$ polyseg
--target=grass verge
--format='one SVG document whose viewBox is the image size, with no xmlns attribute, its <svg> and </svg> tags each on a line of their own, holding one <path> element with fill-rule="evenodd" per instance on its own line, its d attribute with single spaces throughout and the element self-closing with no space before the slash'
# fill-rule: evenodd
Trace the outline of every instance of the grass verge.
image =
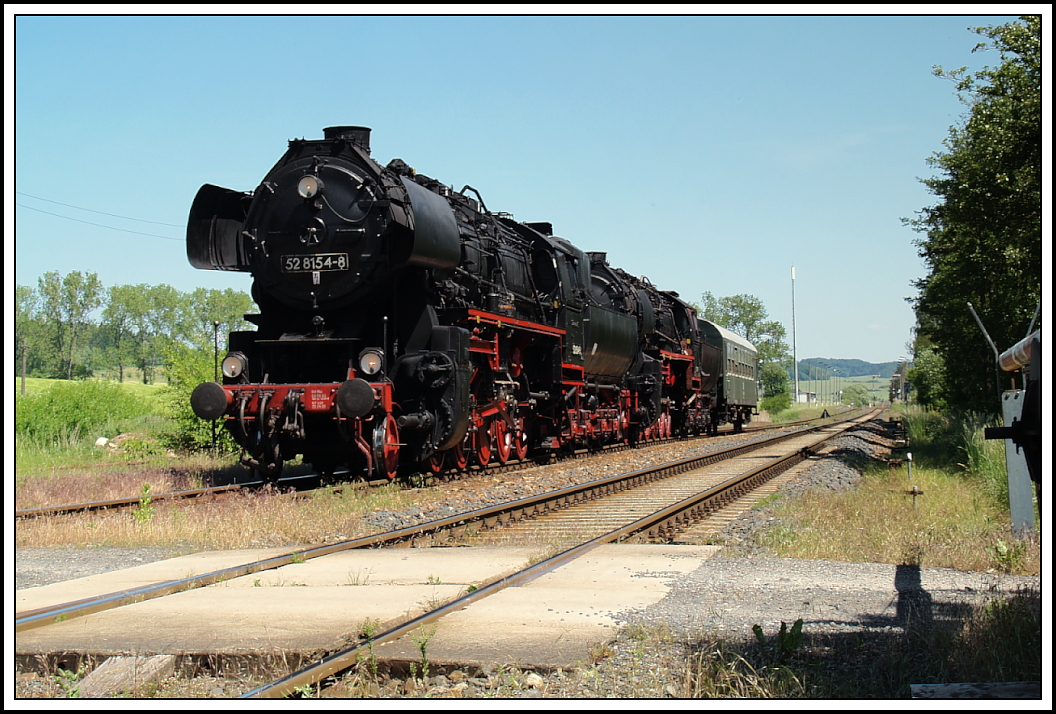
<svg viewBox="0 0 1056 714">
<path fill-rule="evenodd" d="M 1040 573 L 1041 559 L 1039 538 L 1013 538 L 1007 502 L 1007 484 L 1001 443 L 981 439 L 986 421 L 975 417 L 952 418 L 913 410 L 906 417 L 914 459 L 911 472 L 906 463 L 893 470 L 884 460 L 856 465 L 864 476 L 856 489 L 837 492 L 817 489 L 775 508 L 776 524 L 757 537 L 758 542 L 779 557 L 886 563 L 1027 575 Z M 909 495 L 914 486 L 921 495 Z"/>
<path fill-rule="evenodd" d="M 15 531 L 17 548 L 46 547 L 133 547 L 164 546 L 184 551 L 246 548 L 328 543 L 364 535 L 377 531 L 361 518 L 376 511 L 399 510 L 413 506 L 417 496 L 394 485 L 375 488 L 346 488 L 334 493 L 324 491 L 306 499 L 268 489 L 200 501 L 155 501 L 129 512 L 101 512 L 22 520 Z M 95 499 L 94 479 L 104 475 L 115 498 L 138 494 L 154 494 L 195 487 L 201 476 L 169 468 L 144 471 L 95 473 L 88 477 L 75 475 L 56 481 L 64 495 L 56 499 L 54 490 L 35 498 L 30 484 L 17 490 L 19 502 L 74 503 Z M 81 498 L 78 494 L 91 491 L 93 498 Z"/>
</svg>

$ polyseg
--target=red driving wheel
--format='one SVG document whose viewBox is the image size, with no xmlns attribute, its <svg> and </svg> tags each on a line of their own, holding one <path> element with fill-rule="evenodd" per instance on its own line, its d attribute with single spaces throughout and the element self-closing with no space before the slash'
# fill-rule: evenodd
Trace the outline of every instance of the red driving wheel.
<svg viewBox="0 0 1056 714">
<path fill-rule="evenodd" d="M 516 419 L 517 427 L 513 435 L 513 441 L 515 456 L 520 462 L 526 459 L 528 451 L 528 436 L 525 430 L 525 420 L 523 416 Z"/>
<path fill-rule="evenodd" d="M 452 463 L 455 468 L 463 472 L 468 467 L 468 459 L 464 441 L 453 447 L 452 446 L 451 453 Z"/>
<path fill-rule="evenodd" d="M 506 464 L 510 458 L 511 450 L 512 435 L 504 418 L 500 414 L 494 418 L 492 423 L 491 434 L 495 449 L 496 457 L 499 464 Z"/>
<path fill-rule="evenodd" d="M 478 428 L 474 435 L 474 451 L 477 461 L 480 466 L 487 466 L 491 459 L 492 451 L 490 433 L 490 429 L 486 427 Z"/>
</svg>

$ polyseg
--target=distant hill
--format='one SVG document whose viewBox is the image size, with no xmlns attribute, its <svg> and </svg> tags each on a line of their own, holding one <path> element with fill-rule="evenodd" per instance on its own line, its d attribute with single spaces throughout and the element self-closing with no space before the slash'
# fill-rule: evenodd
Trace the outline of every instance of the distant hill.
<svg viewBox="0 0 1056 714">
<path fill-rule="evenodd" d="M 808 358 L 799 361 L 799 380 L 823 377 L 825 373 L 832 374 L 833 369 L 838 370 L 841 376 L 846 377 L 873 376 L 878 375 L 880 379 L 888 379 L 895 373 L 899 362 L 871 363 L 856 359 Z"/>
</svg>

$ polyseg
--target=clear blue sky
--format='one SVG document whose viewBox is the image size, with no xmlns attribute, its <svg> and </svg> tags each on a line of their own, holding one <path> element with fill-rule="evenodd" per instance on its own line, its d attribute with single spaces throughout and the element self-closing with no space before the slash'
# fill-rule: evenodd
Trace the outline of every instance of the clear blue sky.
<svg viewBox="0 0 1056 714">
<path fill-rule="evenodd" d="M 1014 16 L 398 17 L 13 17 L 5 11 L 7 152 L 5 190 L 5 236 L 14 236 L 15 259 L 4 261 L 9 305 L 13 282 L 34 287 L 45 272 L 96 272 L 105 285 L 167 283 L 184 292 L 200 287 L 250 289 L 249 275 L 195 270 L 186 261 L 182 231 L 193 197 L 203 182 L 251 191 L 284 151 L 288 138 L 320 138 L 325 125 L 356 124 L 372 127 L 372 153 L 383 164 L 396 157 L 448 185 L 476 187 L 490 210 L 510 212 L 519 221 L 552 221 L 556 232 L 586 250 L 607 251 L 611 263 L 695 302 L 706 290 L 717 296 L 753 294 L 791 331 L 791 266 L 795 266 L 797 356 L 891 361 L 907 355 L 914 318 L 906 297 L 916 294 L 910 283 L 925 274 L 911 231 L 900 222 L 934 201 L 917 179 L 933 174 L 926 161 L 965 112 L 950 82 L 932 76 L 932 66 L 977 68 L 1001 62 L 996 53 L 971 53 L 981 38 L 967 27 L 1008 23 Z"/>
</svg>

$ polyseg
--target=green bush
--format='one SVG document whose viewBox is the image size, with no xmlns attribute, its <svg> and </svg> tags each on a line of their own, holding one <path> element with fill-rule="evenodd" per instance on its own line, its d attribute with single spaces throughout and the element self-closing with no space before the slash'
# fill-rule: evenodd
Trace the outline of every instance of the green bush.
<svg viewBox="0 0 1056 714">
<path fill-rule="evenodd" d="M 792 404 L 790 392 L 780 392 L 764 398 L 760 401 L 760 408 L 770 413 L 771 415 L 779 413 L 789 408 Z"/>
<path fill-rule="evenodd" d="M 153 414 L 154 410 L 150 402 L 134 395 L 118 384 L 104 381 L 88 380 L 84 381 L 58 381 L 43 391 L 16 397 L 15 432 L 17 437 L 42 445 L 61 443 L 75 444 L 83 440 L 93 440 L 101 436 L 112 437 L 139 427 L 145 419 Z"/>
<path fill-rule="evenodd" d="M 165 355 L 165 368 L 169 385 L 163 390 L 173 425 L 171 430 L 162 437 L 167 447 L 183 451 L 203 451 L 213 448 L 213 424 L 196 416 L 193 412 L 190 400 L 193 390 L 201 383 L 215 380 L 213 349 L 194 349 L 177 345 L 169 348 Z M 217 448 L 221 451 L 230 453 L 238 451 L 238 445 L 219 421 L 216 426 Z"/>
</svg>

